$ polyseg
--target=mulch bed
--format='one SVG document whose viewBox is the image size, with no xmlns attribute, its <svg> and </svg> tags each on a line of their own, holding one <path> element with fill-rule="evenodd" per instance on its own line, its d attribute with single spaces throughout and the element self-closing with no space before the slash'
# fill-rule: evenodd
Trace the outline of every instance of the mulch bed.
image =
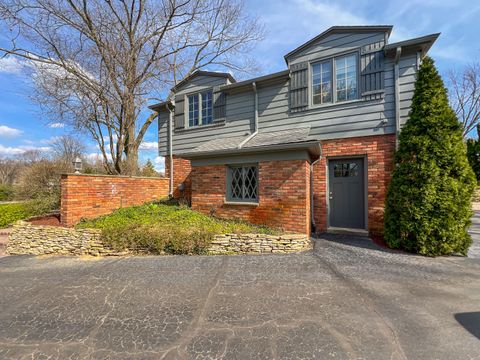
<svg viewBox="0 0 480 360">
<path fill-rule="evenodd" d="M 56 226 L 61 227 L 63 226 L 60 221 L 60 214 L 49 214 L 51 215 L 40 216 L 31 218 L 25 221 L 33 225 L 41 225 Z"/>
</svg>

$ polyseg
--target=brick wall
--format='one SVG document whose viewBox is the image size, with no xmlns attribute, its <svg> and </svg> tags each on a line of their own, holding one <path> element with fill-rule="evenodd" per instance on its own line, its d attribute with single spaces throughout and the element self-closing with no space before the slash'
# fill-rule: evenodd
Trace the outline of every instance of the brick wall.
<svg viewBox="0 0 480 360">
<path fill-rule="evenodd" d="M 173 197 L 177 199 L 184 198 L 189 204 L 191 201 L 191 164 L 189 160 L 184 159 L 174 156 L 173 157 L 173 166 L 174 170 L 173 175 L 173 186 L 174 188 L 173 193 Z M 168 179 L 170 176 L 170 160 L 168 156 L 165 159 L 165 175 Z M 182 192 L 177 188 L 181 183 L 185 183 L 185 188 Z"/>
<path fill-rule="evenodd" d="M 192 168 L 192 208 L 203 213 L 210 214 L 225 218 L 236 218 L 257 224 L 280 228 L 286 231 L 306 234 L 310 234 L 310 214 L 309 210 L 310 192 L 310 174 L 309 165 L 306 160 L 295 160 L 291 161 L 282 161 L 260 162 L 259 167 L 259 206 L 247 205 L 234 205 L 225 203 L 226 189 L 226 165 L 202 166 L 196 166 Z"/>
<path fill-rule="evenodd" d="M 168 178 L 157 178 L 114 176 L 98 175 L 69 174 L 62 175 L 61 184 L 61 223 L 66 226 L 71 226 L 77 223 L 83 218 L 94 218 L 98 216 L 110 213 L 119 208 L 142 204 L 146 202 L 168 197 Z"/>
<path fill-rule="evenodd" d="M 327 183 L 327 172 L 326 170 L 328 158 L 342 156 L 355 156 L 362 155 L 366 157 L 368 172 L 367 176 L 368 180 L 368 227 L 371 235 L 382 235 L 384 226 L 384 204 L 386 192 L 391 176 L 393 168 L 393 158 L 395 147 L 395 135 L 380 135 L 345 139 L 327 140 L 322 142 L 322 160 L 314 166 L 314 215 L 317 228 L 317 232 L 325 231 L 327 227 L 327 199 L 326 195 Z"/>
</svg>

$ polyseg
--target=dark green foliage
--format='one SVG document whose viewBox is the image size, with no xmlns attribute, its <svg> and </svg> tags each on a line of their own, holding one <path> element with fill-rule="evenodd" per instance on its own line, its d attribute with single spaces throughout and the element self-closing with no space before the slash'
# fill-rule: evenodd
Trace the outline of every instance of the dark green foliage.
<svg viewBox="0 0 480 360">
<path fill-rule="evenodd" d="M 215 234 L 232 233 L 262 233 L 277 234 L 277 231 L 267 228 L 253 225 L 243 222 L 219 219 L 196 212 L 185 206 L 179 206 L 161 202 L 120 209 L 109 215 L 82 222 L 76 226 L 82 228 L 97 228 L 102 229 L 102 240 L 116 250 L 121 251 L 128 249 L 135 251 L 145 251 L 150 253 L 189 254 L 202 254 L 206 252 Z"/>
<path fill-rule="evenodd" d="M 399 148 L 395 155 L 396 168 L 387 194 L 385 214 L 385 240 L 389 246 L 429 256 L 434 256 L 455 253 L 467 254 L 471 239 L 467 231 L 472 213 L 471 208 L 471 200 L 476 181 L 472 170 L 468 163 L 460 125 L 453 111 L 448 104 L 447 93 L 442 80 L 435 67 L 432 59 L 425 58 L 419 71 L 415 87 L 410 118 L 402 129 L 399 140 Z"/>
<path fill-rule="evenodd" d="M 59 208 L 56 203 L 56 198 L 52 197 L 46 197 L 46 198 L 27 201 L 23 202 L 3 204 L 0 204 L 0 229 L 8 226 L 19 220 L 23 220 L 33 216 L 37 216 L 46 214 L 50 212 L 55 208 Z"/>
<path fill-rule="evenodd" d="M 9 204 L 0 204 L 0 228 L 6 227 L 19 220 L 24 219 L 33 215 L 30 209 L 26 203 L 11 203 Z"/>
<path fill-rule="evenodd" d="M 468 139 L 467 142 L 467 154 L 468 160 L 475 174 L 477 181 L 480 181 L 480 141 L 477 139 Z"/>
<path fill-rule="evenodd" d="M 14 190 L 12 186 L 11 185 L 1 184 L 0 187 L 0 201 L 9 201 L 13 200 L 14 196 Z"/>
</svg>

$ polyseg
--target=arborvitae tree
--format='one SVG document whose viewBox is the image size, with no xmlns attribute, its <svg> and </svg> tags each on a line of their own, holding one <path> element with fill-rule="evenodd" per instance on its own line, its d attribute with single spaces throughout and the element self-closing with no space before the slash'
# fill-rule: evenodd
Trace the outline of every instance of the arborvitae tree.
<svg viewBox="0 0 480 360">
<path fill-rule="evenodd" d="M 142 176 L 144 176 L 153 177 L 158 176 L 158 172 L 155 169 L 153 164 L 149 158 L 146 163 L 143 167 L 141 172 Z"/>
<path fill-rule="evenodd" d="M 471 201 L 476 181 L 466 155 L 466 146 L 463 141 L 461 127 L 448 102 L 447 93 L 442 80 L 435 67 L 433 60 L 427 57 L 423 61 L 417 76 L 410 117 L 402 129 L 399 139 L 399 147 L 395 155 L 396 167 L 387 194 L 385 214 L 385 240 L 389 246 L 429 256 L 434 256 L 455 253 L 466 255 L 472 240 L 467 231 L 472 214 Z"/>
</svg>

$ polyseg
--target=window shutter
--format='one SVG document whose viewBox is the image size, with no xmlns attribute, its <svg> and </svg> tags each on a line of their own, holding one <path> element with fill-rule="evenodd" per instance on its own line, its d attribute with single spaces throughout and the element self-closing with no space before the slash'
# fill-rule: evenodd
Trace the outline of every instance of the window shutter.
<svg viewBox="0 0 480 360">
<path fill-rule="evenodd" d="M 179 95 L 175 96 L 175 103 L 174 124 L 174 128 L 177 129 L 183 129 L 185 126 L 185 99 L 183 95 Z"/>
<path fill-rule="evenodd" d="M 374 44 L 368 45 L 362 48 L 360 59 L 360 71 L 361 95 L 362 99 L 367 100 L 381 99 L 384 94 L 384 61 L 383 42 L 379 42 Z"/>
<path fill-rule="evenodd" d="M 290 112 L 296 112 L 305 110 L 308 106 L 308 62 L 301 62 L 303 63 L 294 64 L 290 66 L 290 87 L 289 91 L 290 103 Z"/>
<path fill-rule="evenodd" d="M 214 117 L 213 122 L 216 123 L 224 122 L 226 119 L 226 94 L 217 87 L 214 87 L 213 94 Z"/>
</svg>

